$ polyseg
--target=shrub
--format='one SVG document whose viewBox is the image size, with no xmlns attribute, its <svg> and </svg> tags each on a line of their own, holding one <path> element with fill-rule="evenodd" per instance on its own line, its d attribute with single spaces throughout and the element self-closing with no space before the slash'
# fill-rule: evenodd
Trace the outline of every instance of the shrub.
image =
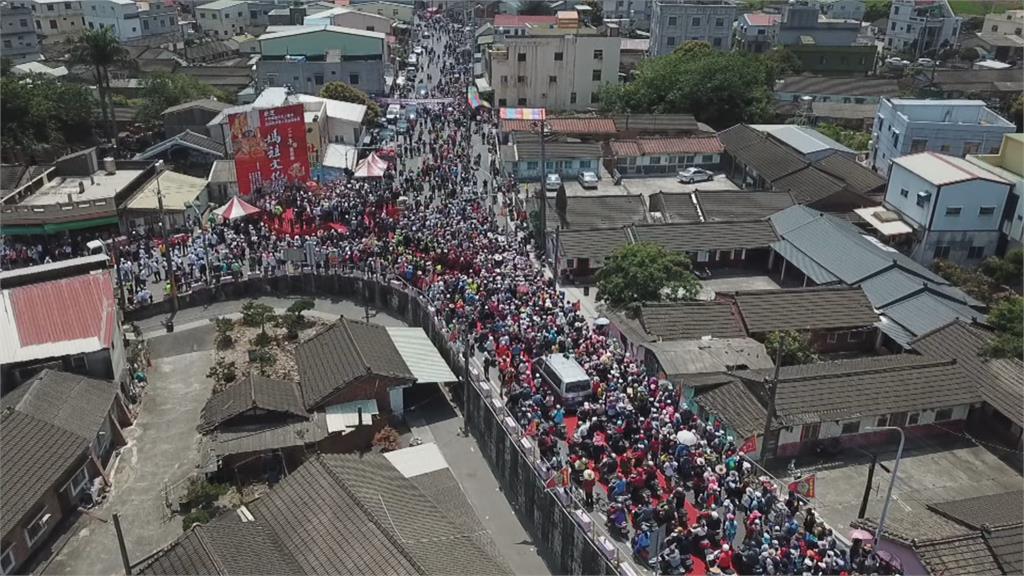
<svg viewBox="0 0 1024 576">
<path fill-rule="evenodd" d="M 212 518 L 210 511 L 203 509 L 197 509 L 191 511 L 182 518 L 182 527 L 183 531 L 187 531 L 191 527 L 196 524 L 207 524 Z"/>
<path fill-rule="evenodd" d="M 390 426 L 386 426 L 376 433 L 373 440 L 373 446 L 377 448 L 382 452 L 386 452 L 396 450 L 400 447 L 400 437 L 397 431 Z"/>
<path fill-rule="evenodd" d="M 235 327 L 234 323 L 230 318 L 222 317 L 213 319 L 216 331 L 216 344 L 218 348 L 223 349 L 229 348 L 234 344 L 232 333 Z"/>
<path fill-rule="evenodd" d="M 210 368 L 206 376 L 214 380 L 218 388 L 223 388 L 224 386 L 233 382 L 237 379 L 237 368 L 234 361 L 227 361 L 220 359 Z"/>
</svg>

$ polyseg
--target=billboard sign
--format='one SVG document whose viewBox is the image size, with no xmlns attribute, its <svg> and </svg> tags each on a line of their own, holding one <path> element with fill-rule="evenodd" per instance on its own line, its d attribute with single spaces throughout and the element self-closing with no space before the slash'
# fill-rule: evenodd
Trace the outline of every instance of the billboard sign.
<svg viewBox="0 0 1024 576">
<path fill-rule="evenodd" d="M 304 182 L 310 178 L 310 170 L 303 104 L 298 104 L 263 110 L 253 110 L 229 116 L 232 146 L 235 156 L 235 165 L 240 195 L 250 196 L 256 188 L 275 181 Z"/>
</svg>

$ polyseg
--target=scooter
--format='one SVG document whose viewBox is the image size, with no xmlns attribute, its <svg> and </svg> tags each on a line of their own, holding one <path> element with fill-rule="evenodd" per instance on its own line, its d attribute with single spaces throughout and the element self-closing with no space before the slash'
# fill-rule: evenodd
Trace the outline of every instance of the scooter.
<svg viewBox="0 0 1024 576">
<path fill-rule="evenodd" d="M 697 278 L 701 280 L 707 280 L 711 279 L 712 275 L 710 270 L 706 266 L 701 268 L 695 268 L 694 273 Z"/>
<path fill-rule="evenodd" d="M 629 532 L 626 513 L 622 504 L 614 502 L 609 504 L 606 514 L 606 518 L 605 525 L 612 537 L 623 540 L 628 538 Z"/>
</svg>

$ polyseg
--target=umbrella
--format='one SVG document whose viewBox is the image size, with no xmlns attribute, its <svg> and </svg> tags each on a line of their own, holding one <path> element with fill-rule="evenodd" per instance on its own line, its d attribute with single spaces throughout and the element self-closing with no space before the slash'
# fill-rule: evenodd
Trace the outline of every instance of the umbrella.
<svg viewBox="0 0 1024 576">
<path fill-rule="evenodd" d="M 688 430 L 682 430 L 677 433 L 677 441 L 681 444 L 688 446 L 694 446 L 698 441 L 698 439 L 694 433 Z"/>
<path fill-rule="evenodd" d="M 338 232 L 346 235 L 349 231 L 348 227 L 342 224 L 338 223 L 328 223 L 328 227 Z"/>
<path fill-rule="evenodd" d="M 237 197 L 233 197 L 228 203 L 213 212 L 225 220 L 233 220 L 258 213 L 260 210 Z"/>
<path fill-rule="evenodd" d="M 852 540 L 872 541 L 874 537 L 872 533 L 866 530 L 857 528 L 859 529 L 853 529 L 849 534 L 849 539 Z"/>
<path fill-rule="evenodd" d="M 604 317 L 599 317 L 594 321 L 594 325 L 597 327 L 606 327 L 610 324 L 610 320 Z"/>
</svg>

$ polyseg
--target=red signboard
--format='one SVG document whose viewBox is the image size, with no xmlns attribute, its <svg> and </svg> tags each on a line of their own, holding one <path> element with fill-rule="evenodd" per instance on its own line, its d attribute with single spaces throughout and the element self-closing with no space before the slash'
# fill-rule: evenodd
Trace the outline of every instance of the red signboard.
<svg viewBox="0 0 1024 576">
<path fill-rule="evenodd" d="M 275 181 L 304 182 L 310 179 L 310 171 L 303 104 L 297 104 L 264 110 L 257 110 L 231 115 L 229 121 L 239 192 L 243 196 L 251 195 L 256 188 Z"/>
</svg>

